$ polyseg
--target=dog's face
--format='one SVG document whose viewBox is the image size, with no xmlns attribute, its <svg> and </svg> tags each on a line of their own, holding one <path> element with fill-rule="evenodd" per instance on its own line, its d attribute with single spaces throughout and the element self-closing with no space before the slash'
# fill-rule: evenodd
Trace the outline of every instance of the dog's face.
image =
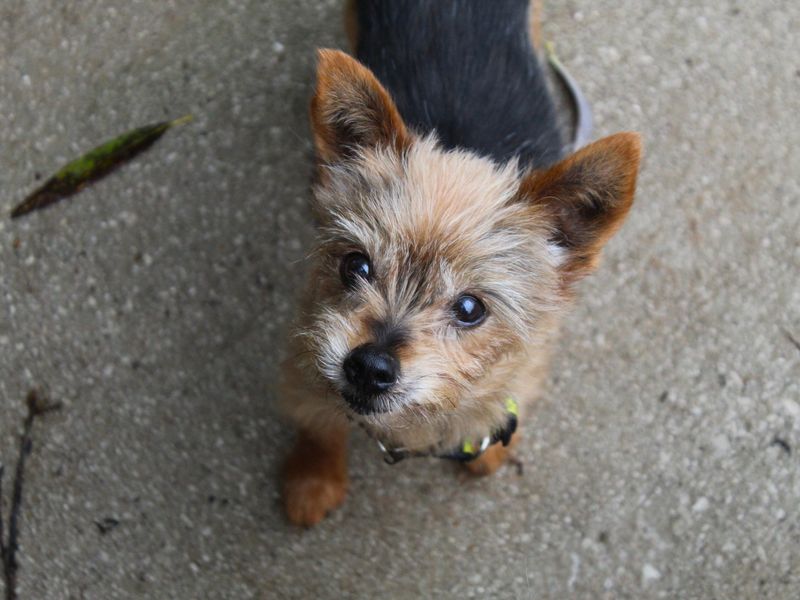
<svg viewBox="0 0 800 600">
<path fill-rule="evenodd" d="M 520 173 L 516 164 L 501 166 L 469 153 L 440 150 L 433 138 L 422 138 L 408 132 L 389 96 L 367 69 L 342 53 L 323 50 L 311 113 L 319 162 L 315 198 L 320 233 L 313 274 L 314 304 L 304 332 L 319 372 L 336 394 L 331 398 L 356 418 L 378 427 L 411 426 L 443 416 L 456 419 L 474 409 L 482 394 L 477 392 L 510 356 L 536 345 L 539 324 L 567 304 L 572 283 L 593 268 L 600 248 L 622 221 L 632 200 L 639 151 L 637 138 L 629 133 L 602 141 L 544 172 Z"/>
</svg>

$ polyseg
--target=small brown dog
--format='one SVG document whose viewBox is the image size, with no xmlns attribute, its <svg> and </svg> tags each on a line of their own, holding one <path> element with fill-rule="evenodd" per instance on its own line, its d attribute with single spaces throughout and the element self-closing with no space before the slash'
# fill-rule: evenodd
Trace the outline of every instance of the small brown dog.
<svg viewBox="0 0 800 600">
<path fill-rule="evenodd" d="M 358 61 L 339 51 L 321 50 L 311 116 L 318 164 L 314 195 L 319 232 L 308 289 L 302 303 L 298 329 L 288 352 L 280 398 L 282 409 L 298 428 L 298 439 L 285 465 L 283 493 L 288 517 L 294 524 L 313 525 L 344 500 L 347 486 L 346 446 L 349 426 L 356 423 L 376 439 L 390 462 L 413 454 L 458 458 L 475 474 L 492 474 L 508 456 L 518 418 L 540 393 L 546 377 L 550 347 L 563 313 L 572 301 L 574 284 L 596 267 L 601 248 L 622 223 L 632 203 L 640 154 L 639 135 L 624 132 L 592 144 L 566 158 L 553 104 L 532 45 L 529 0 L 355 0 L 350 3 L 346 21 Z"/>
</svg>

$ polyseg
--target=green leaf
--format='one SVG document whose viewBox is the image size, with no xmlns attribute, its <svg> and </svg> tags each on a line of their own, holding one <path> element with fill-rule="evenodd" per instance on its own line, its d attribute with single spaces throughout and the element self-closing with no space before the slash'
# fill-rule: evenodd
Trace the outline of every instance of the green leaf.
<svg viewBox="0 0 800 600">
<path fill-rule="evenodd" d="M 102 178 L 124 163 L 133 158 L 151 146 L 170 128 L 186 123 L 192 119 L 191 114 L 175 120 L 161 122 L 132 130 L 102 144 L 62 168 L 12 210 L 10 218 L 16 218 L 47 206 L 79 192 L 87 185 Z"/>
</svg>

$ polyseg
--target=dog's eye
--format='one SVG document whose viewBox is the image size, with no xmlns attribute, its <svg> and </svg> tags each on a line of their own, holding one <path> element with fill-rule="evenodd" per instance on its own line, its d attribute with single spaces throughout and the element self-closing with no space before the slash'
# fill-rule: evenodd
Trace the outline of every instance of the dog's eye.
<svg viewBox="0 0 800 600">
<path fill-rule="evenodd" d="M 354 287 L 359 278 L 369 281 L 372 276 L 372 267 L 368 257 L 360 253 L 355 252 L 346 255 L 343 259 L 340 268 L 340 276 L 345 286 L 350 287 Z"/>
<path fill-rule="evenodd" d="M 481 301 L 475 297 L 470 295 L 463 295 L 457 299 L 452 308 L 453 315 L 457 326 L 464 327 L 469 327 L 474 326 L 482 322 L 486 315 L 486 311 L 485 307 Z"/>
</svg>

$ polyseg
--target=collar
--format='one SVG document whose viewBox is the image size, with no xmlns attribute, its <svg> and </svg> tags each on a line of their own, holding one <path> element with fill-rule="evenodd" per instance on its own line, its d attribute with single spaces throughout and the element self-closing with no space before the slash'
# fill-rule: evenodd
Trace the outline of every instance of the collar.
<svg viewBox="0 0 800 600">
<path fill-rule="evenodd" d="M 443 453 L 419 451 L 414 451 L 403 448 L 390 448 L 377 439 L 377 443 L 384 456 L 384 461 L 388 464 L 395 464 L 406 458 L 413 457 L 433 457 L 454 460 L 461 462 L 468 462 L 477 458 L 489 447 L 499 442 L 507 446 L 518 425 L 518 403 L 509 395 L 504 401 L 506 412 L 506 424 L 500 429 L 494 431 L 477 442 L 470 438 L 465 439 L 458 447 Z"/>
</svg>

